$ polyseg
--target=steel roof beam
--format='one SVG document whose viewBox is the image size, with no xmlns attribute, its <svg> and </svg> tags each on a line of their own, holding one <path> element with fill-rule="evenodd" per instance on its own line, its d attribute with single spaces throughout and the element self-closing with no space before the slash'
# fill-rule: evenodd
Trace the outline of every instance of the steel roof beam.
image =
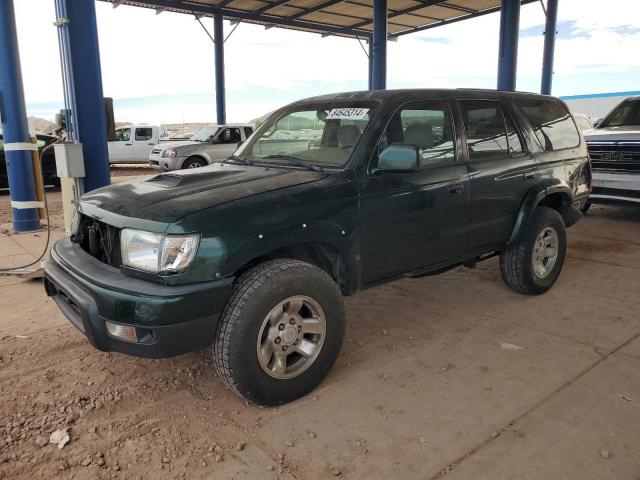
<svg viewBox="0 0 640 480">
<path fill-rule="evenodd" d="M 154 0 L 147 3 L 146 8 L 155 8 L 159 6 L 181 10 L 183 10 L 188 13 L 201 13 L 213 16 L 219 11 L 224 17 L 250 21 L 278 26 L 282 26 L 307 30 L 314 30 L 318 33 L 326 32 L 331 34 L 355 37 L 358 36 L 367 36 L 371 33 L 367 31 L 351 27 L 341 27 L 328 24 L 299 20 L 287 20 L 287 17 L 282 17 L 266 14 L 261 14 L 228 8 L 221 8 L 211 5 L 188 1 L 176 0 Z"/>
<path fill-rule="evenodd" d="M 289 2 L 289 0 L 276 0 L 278 1 L 271 2 L 266 5 L 255 10 L 254 13 L 260 14 L 277 7 L 285 4 Z"/>
<path fill-rule="evenodd" d="M 474 18 L 488 14 L 495 13 L 500 11 L 500 7 L 496 7 L 490 9 L 475 11 L 477 12 L 447 20 L 442 20 L 426 25 L 419 27 L 415 27 L 409 30 L 395 33 L 389 36 L 392 37 L 398 37 L 442 26 Z M 532 3 L 539 0 L 522 0 L 521 5 Z"/>
<path fill-rule="evenodd" d="M 309 14 L 341 2 L 343 0 L 329 0 L 312 7 L 310 7 L 303 10 L 287 17 L 286 18 L 290 20 L 294 20 L 295 19 Z"/>
</svg>

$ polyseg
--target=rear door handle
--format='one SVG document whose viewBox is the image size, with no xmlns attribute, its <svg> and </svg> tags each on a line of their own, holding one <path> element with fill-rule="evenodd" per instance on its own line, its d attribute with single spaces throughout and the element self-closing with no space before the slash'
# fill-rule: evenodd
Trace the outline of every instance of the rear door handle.
<svg viewBox="0 0 640 480">
<path fill-rule="evenodd" d="M 455 185 L 451 185 L 448 190 L 449 194 L 459 194 L 463 192 L 464 191 L 464 187 L 463 184 L 453 184 Z"/>
</svg>

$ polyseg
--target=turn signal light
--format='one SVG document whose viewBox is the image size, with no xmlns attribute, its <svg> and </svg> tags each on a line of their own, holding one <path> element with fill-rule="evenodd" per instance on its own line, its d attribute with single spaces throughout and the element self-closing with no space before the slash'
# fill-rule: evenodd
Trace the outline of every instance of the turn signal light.
<svg viewBox="0 0 640 480">
<path fill-rule="evenodd" d="M 113 323 L 109 321 L 105 321 L 105 325 L 108 333 L 111 336 L 128 342 L 135 343 L 138 341 L 136 331 L 134 327 L 118 324 Z"/>
</svg>

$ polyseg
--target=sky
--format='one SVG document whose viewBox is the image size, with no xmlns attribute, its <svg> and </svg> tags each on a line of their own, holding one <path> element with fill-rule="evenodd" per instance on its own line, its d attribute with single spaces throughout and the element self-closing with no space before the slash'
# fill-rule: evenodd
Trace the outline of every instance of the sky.
<svg viewBox="0 0 640 480">
<path fill-rule="evenodd" d="M 153 10 L 122 5 L 114 9 L 110 3 L 97 1 L 96 5 L 104 94 L 113 98 L 116 121 L 154 123 L 215 122 L 215 109 L 213 44 L 193 16 L 165 12 L 158 15 Z M 357 40 L 272 28 L 241 23 L 225 43 L 227 118 L 228 122 L 242 122 L 261 116 L 293 100 L 324 93 L 367 89 L 367 57 Z M 635 20 L 640 18 L 640 0 L 560 0 L 553 85 L 553 94 L 559 96 L 621 91 L 640 90 L 640 27 Z M 495 13 L 401 37 L 388 45 L 387 88 L 471 87 L 478 88 L 496 88 L 499 14 Z M 23 78 L 28 114 L 51 119 L 62 106 L 63 100 L 53 0 L 14 0 Z M 521 8 L 517 90 L 539 91 L 545 16 L 538 1 Z M 212 19 L 202 18 L 205 25 L 212 32 Z M 231 30 L 229 23 L 224 21 L 225 34 Z"/>
</svg>

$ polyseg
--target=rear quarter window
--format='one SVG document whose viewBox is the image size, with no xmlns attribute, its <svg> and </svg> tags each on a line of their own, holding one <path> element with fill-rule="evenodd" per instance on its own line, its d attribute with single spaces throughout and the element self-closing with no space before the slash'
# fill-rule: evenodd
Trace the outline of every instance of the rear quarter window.
<svg viewBox="0 0 640 480">
<path fill-rule="evenodd" d="M 577 128 L 569 112 L 564 104 L 557 100 L 545 98 L 514 98 L 514 103 L 521 111 L 529 122 L 538 140 L 543 148 L 548 151 L 565 149 L 577 147 L 580 143 L 580 136 Z"/>
</svg>

